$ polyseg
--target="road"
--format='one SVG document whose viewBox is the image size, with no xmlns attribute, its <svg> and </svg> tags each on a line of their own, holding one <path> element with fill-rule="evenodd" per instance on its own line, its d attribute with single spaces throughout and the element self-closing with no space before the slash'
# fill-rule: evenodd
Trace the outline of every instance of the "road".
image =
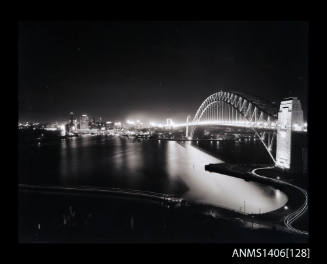
<svg viewBox="0 0 327 264">
<path fill-rule="evenodd" d="M 293 184 L 289 183 L 285 181 L 275 179 L 263 176 L 256 173 L 257 170 L 262 169 L 266 169 L 275 168 L 272 166 L 268 167 L 257 168 L 251 171 L 252 174 L 258 177 L 270 180 L 275 182 L 278 183 L 290 186 L 297 189 L 298 190 L 304 195 L 305 199 L 305 200 L 301 207 L 299 208 L 295 211 L 287 215 L 284 219 L 284 223 L 289 230 L 296 233 L 300 234 L 309 235 L 308 231 L 304 231 L 294 228 L 292 225 L 292 223 L 305 213 L 308 207 L 308 195 L 306 191 L 302 188 Z"/>
</svg>

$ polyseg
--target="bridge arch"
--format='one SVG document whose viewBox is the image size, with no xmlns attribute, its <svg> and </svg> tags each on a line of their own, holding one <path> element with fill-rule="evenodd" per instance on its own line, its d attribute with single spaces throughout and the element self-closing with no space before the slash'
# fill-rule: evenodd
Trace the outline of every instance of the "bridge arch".
<svg viewBox="0 0 327 264">
<path fill-rule="evenodd" d="M 236 92 L 220 91 L 209 96 L 205 99 L 197 110 L 192 122 L 192 126 L 190 130 L 190 137 L 193 138 L 196 127 L 202 124 L 231 125 L 238 125 L 251 128 L 263 144 L 273 161 L 276 162 L 272 154 L 272 146 L 276 137 L 277 116 L 278 108 L 271 103 L 257 97 Z"/>
</svg>

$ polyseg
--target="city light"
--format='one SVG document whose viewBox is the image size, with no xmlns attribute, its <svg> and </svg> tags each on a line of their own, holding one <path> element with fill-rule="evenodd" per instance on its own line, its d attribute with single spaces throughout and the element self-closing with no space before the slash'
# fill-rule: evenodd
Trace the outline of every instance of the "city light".
<svg viewBox="0 0 327 264">
<path fill-rule="evenodd" d="M 135 121 L 127 120 L 126 123 L 131 125 L 135 125 Z"/>
<path fill-rule="evenodd" d="M 63 123 L 60 127 L 61 132 L 61 136 L 65 136 L 66 134 L 66 129 L 64 124 Z"/>
<path fill-rule="evenodd" d="M 48 131 L 54 131 L 58 130 L 57 127 L 45 127 L 45 130 Z"/>
</svg>

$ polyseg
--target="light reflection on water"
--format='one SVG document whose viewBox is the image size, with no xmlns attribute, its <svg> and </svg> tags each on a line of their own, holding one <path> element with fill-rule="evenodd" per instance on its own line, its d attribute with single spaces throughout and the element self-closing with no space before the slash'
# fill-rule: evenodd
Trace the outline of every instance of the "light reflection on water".
<svg viewBox="0 0 327 264">
<path fill-rule="evenodd" d="M 218 163 L 223 162 L 186 142 L 182 144 L 172 141 L 150 141 L 136 142 L 131 139 L 116 137 L 112 138 L 98 137 L 84 137 L 61 141 L 50 148 L 43 144 L 37 150 L 41 160 L 29 163 L 31 175 L 25 175 L 25 183 L 40 184 L 46 184 L 79 185 L 84 185 L 104 187 L 115 187 L 135 189 L 173 194 L 190 200 L 222 207 L 237 211 L 249 213 L 265 213 L 282 207 L 287 201 L 287 196 L 283 193 L 270 187 L 217 173 L 211 173 L 205 170 L 204 166 L 209 163 Z M 48 167 L 57 168 L 57 173 L 48 174 Z"/>
<path fill-rule="evenodd" d="M 222 161 L 205 153 L 192 145 L 188 142 L 184 147 L 172 141 L 167 143 L 169 147 L 167 153 L 170 158 L 169 174 L 172 177 L 180 177 L 186 184 L 189 188 L 188 192 L 184 194 L 184 197 L 193 200 L 204 203 L 223 207 L 237 211 L 249 213 L 263 213 L 278 209 L 284 205 L 287 201 L 287 196 L 283 193 L 271 187 L 260 184 L 245 181 L 241 179 L 216 173 L 212 173 L 205 171 L 204 166 L 209 163 L 222 163 Z"/>
</svg>

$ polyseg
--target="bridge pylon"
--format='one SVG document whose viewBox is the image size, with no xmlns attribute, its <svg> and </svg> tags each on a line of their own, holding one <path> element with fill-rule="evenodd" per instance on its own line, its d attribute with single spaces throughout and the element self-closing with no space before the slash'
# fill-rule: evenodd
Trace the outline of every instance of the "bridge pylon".
<svg viewBox="0 0 327 264">
<path fill-rule="evenodd" d="M 277 138 L 276 157 L 276 161 L 275 166 L 284 169 L 291 169 L 292 161 L 292 156 L 291 158 L 292 150 L 292 131 L 302 131 L 304 126 L 303 117 L 303 113 L 300 101 L 295 97 L 290 97 L 292 98 L 287 98 L 281 101 L 280 108 L 278 115 L 277 130 Z"/>
<path fill-rule="evenodd" d="M 186 135 L 185 133 L 186 138 L 189 138 L 189 121 L 191 118 L 191 116 L 189 115 L 187 116 L 186 125 Z"/>
</svg>

